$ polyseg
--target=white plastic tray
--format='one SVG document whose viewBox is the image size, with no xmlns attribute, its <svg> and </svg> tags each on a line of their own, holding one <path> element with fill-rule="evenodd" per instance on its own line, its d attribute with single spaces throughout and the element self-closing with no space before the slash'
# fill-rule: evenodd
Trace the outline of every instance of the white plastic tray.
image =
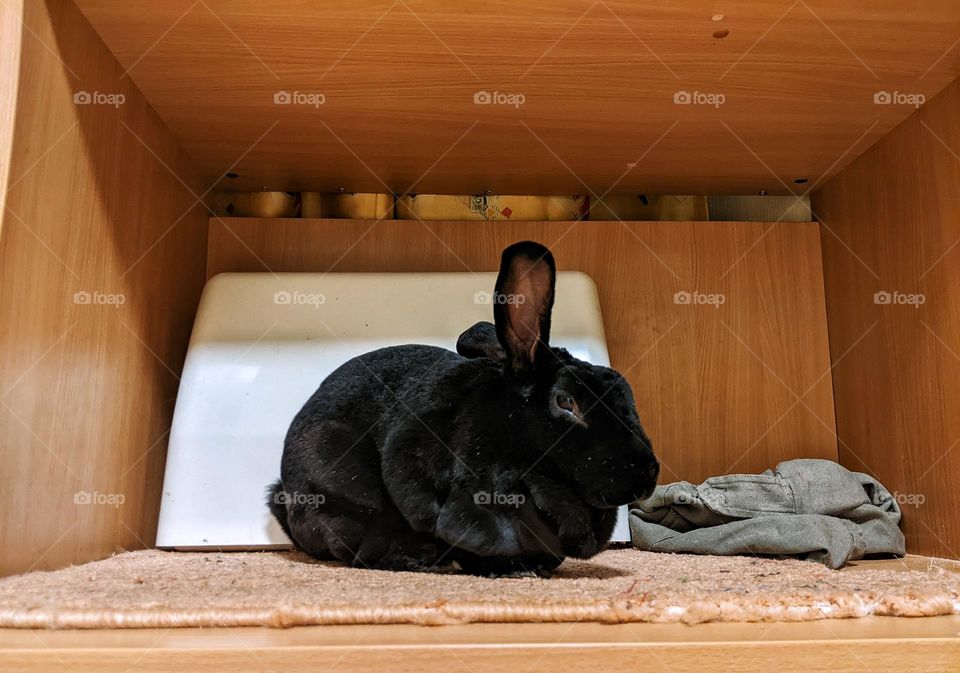
<svg viewBox="0 0 960 673">
<path fill-rule="evenodd" d="M 319 274 L 224 273 L 211 278 L 204 289 L 185 362 L 170 436 L 157 538 L 158 547 L 188 549 L 283 548 L 291 543 L 269 514 L 263 497 L 268 485 L 278 477 L 285 433 L 294 415 L 329 373 L 353 356 L 387 345 L 418 343 L 453 348 L 460 333 L 478 320 L 493 320 L 489 299 L 496 273 L 433 273 Z M 578 272 L 560 272 L 558 278 L 550 342 L 568 348 L 575 356 L 597 364 L 609 364 L 596 288 L 590 277 Z M 624 507 L 613 539 L 630 540 Z"/>
</svg>

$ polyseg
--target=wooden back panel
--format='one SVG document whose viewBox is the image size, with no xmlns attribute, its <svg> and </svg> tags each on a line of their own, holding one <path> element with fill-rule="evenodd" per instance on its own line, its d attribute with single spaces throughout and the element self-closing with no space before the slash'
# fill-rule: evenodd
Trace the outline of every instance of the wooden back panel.
<svg viewBox="0 0 960 673">
<path fill-rule="evenodd" d="M 955 479 L 960 472 L 960 304 L 957 300 L 960 272 L 960 85 L 957 81 L 814 194 L 813 208 L 823 221 L 823 253 L 831 348 L 836 361 L 834 375 L 841 461 L 850 468 L 872 472 L 900 496 L 904 511 L 904 528 L 910 552 L 960 559 L 960 496 Z"/>
<path fill-rule="evenodd" d="M 663 464 L 661 481 L 692 480 L 733 471 L 762 471 L 782 460 L 797 457 L 837 458 L 832 394 L 817 225 L 813 223 L 657 222 L 434 222 L 236 218 L 210 222 L 208 276 L 225 271 L 496 271 L 501 250 L 516 240 L 535 239 L 552 248 L 560 270 L 581 270 L 592 276 L 598 287 L 612 364 L 626 374 L 635 392 L 640 413 Z M 697 304 L 711 299 L 710 295 L 723 295 L 723 304 Z"/>
<path fill-rule="evenodd" d="M 6 2 L 3 11 L 22 10 L 22 39 L 4 42 L 3 51 L 20 51 L 18 98 L 4 98 L 0 105 L 10 104 L 15 127 L 10 155 L 5 207 L 0 214 L 0 499 L 0 575 L 99 559 L 118 549 L 152 545 L 155 532 L 168 428 L 178 385 L 177 380 L 204 275 L 207 210 L 194 201 L 206 186 L 166 129 L 72 2 Z M 123 95 L 120 105 L 73 102 L 81 91 Z"/>
</svg>

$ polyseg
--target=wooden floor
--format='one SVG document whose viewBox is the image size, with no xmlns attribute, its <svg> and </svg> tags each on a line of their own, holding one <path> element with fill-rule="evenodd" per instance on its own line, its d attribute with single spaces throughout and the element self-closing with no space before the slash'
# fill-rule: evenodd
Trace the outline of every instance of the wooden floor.
<svg viewBox="0 0 960 673">
<path fill-rule="evenodd" d="M 273 671 L 378 672 L 441 670 L 447 673 L 511 673 L 580 671 L 648 673 L 800 671 L 842 673 L 849 671 L 913 673 L 924 671 L 960 671 L 960 616 L 925 618 L 872 618 L 793 623 L 675 625 L 671 624 L 485 624 L 437 627 L 375 626 L 300 627 L 284 630 L 259 628 L 67 631 L 0 630 L 0 671 L 63 671 L 73 673 L 228 671 L 232 673 Z M 864 568 L 925 569 L 932 566 L 958 571 L 957 562 L 911 557 L 901 560 L 859 562 L 845 570 L 854 573 Z"/>
</svg>

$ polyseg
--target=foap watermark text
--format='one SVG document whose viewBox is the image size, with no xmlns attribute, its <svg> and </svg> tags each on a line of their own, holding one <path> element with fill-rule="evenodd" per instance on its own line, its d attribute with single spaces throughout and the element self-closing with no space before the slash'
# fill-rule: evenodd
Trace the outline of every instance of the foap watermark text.
<svg viewBox="0 0 960 673">
<path fill-rule="evenodd" d="M 325 504 L 325 495 L 318 493 L 289 492 L 281 490 L 274 493 L 273 498 L 274 503 L 280 505 L 299 505 L 311 507 L 318 507 Z"/>
<path fill-rule="evenodd" d="M 82 290 L 74 293 L 73 298 L 73 303 L 79 305 L 110 306 L 118 308 L 126 303 L 126 296 L 122 293 L 106 293 L 98 291 L 89 292 L 91 291 Z"/>
<path fill-rule="evenodd" d="M 118 108 L 125 103 L 125 95 L 121 93 L 111 93 L 95 91 L 91 92 L 82 90 L 74 93 L 73 100 L 76 105 L 109 105 Z"/>
<path fill-rule="evenodd" d="M 874 294 L 873 299 L 874 303 L 878 305 L 896 305 L 911 306 L 916 309 L 925 303 L 926 299 L 924 294 L 920 293 L 905 293 L 897 291 L 879 291 Z"/>
<path fill-rule="evenodd" d="M 720 293 L 705 293 L 698 291 L 689 292 L 687 291 L 679 291 L 674 294 L 673 299 L 674 303 L 678 305 L 712 306 L 717 309 L 726 302 L 726 298 L 724 294 Z"/>
<path fill-rule="evenodd" d="M 306 293 L 298 291 L 288 292 L 290 291 L 279 291 L 274 294 L 273 299 L 274 303 L 278 305 L 287 305 L 310 306 L 318 308 L 326 302 L 326 298 L 324 294 L 316 293 Z"/>
<path fill-rule="evenodd" d="M 874 104 L 883 105 L 910 105 L 918 108 L 924 104 L 926 99 L 924 94 L 920 93 L 909 93 L 897 91 L 890 92 L 882 90 L 874 93 L 873 98 Z"/>
<path fill-rule="evenodd" d="M 520 305 L 524 303 L 526 298 L 524 294 L 494 293 L 483 291 L 479 291 L 474 294 L 474 303 L 482 305 L 491 305 L 495 304 L 506 305 Z"/>
<path fill-rule="evenodd" d="M 474 494 L 474 501 L 476 505 L 491 506 L 502 506 L 519 507 L 524 504 L 526 498 L 524 494 L 520 493 L 505 493 L 497 492 L 479 491 Z"/>
<path fill-rule="evenodd" d="M 520 93 L 515 93 L 495 91 L 491 92 L 482 90 L 474 93 L 473 98 L 474 104 L 481 105 L 503 105 L 512 106 L 518 108 L 525 103 L 525 95 Z"/>
<path fill-rule="evenodd" d="M 104 505 L 111 506 L 118 508 L 124 504 L 125 500 L 125 495 L 121 493 L 102 493 L 98 491 L 87 491 L 83 490 L 74 493 L 74 504 L 79 505 Z"/>
<path fill-rule="evenodd" d="M 312 106 L 317 108 L 325 103 L 326 99 L 324 94 L 318 92 L 288 91 L 284 90 L 275 92 L 273 98 L 274 105 L 299 105 Z"/>
<path fill-rule="evenodd" d="M 673 96 L 673 103 L 679 105 L 703 105 L 712 106 L 718 108 L 725 103 L 725 94 L 713 92 L 687 91 L 676 91 Z"/>
</svg>

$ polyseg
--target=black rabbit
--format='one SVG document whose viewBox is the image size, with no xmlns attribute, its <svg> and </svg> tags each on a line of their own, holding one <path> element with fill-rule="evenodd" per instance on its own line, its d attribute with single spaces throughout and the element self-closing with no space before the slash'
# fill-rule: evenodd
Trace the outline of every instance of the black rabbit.
<svg viewBox="0 0 960 673">
<path fill-rule="evenodd" d="M 458 339 L 458 353 L 427 345 L 391 346 L 355 357 L 330 374 L 295 417 L 286 436 L 280 479 L 270 489 L 267 504 L 295 545 L 312 556 L 370 568 L 428 570 L 453 561 L 469 572 L 493 575 L 550 571 L 568 555 L 585 559 L 606 548 L 615 524 L 618 506 L 648 496 L 656 482 L 659 466 L 639 420 L 630 386 L 617 371 L 578 360 L 563 349 L 549 346 L 551 312 L 554 300 L 555 266 L 551 253 L 541 244 L 523 241 L 504 250 L 493 298 L 495 324 L 477 323 Z"/>
</svg>

